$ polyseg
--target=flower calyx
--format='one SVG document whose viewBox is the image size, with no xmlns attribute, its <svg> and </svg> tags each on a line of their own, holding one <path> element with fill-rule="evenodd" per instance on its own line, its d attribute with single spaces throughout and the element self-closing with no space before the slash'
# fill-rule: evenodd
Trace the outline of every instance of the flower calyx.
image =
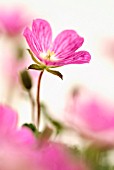
<svg viewBox="0 0 114 170">
<path fill-rule="evenodd" d="M 50 69 L 52 68 L 56 68 L 56 65 L 55 67 L 53 66 L 48 66 L 38 61 L 34 56 L 30 49 L 27 49 L 27 50 L 29 53 L 32 59 L 35 63 L 36 64 L 31 64 L 28 68 L 28 69 L 32 69 L 42 71 L 46 70 L 47 71 L 52 74 L 57 76 L 62 79 L 63 79 L 63 75 L 58 71 Z"/>
</svg>

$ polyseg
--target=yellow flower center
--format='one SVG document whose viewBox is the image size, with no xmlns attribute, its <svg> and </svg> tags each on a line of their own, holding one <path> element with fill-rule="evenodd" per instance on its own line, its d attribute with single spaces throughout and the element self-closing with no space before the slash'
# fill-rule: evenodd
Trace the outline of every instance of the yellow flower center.
<svg viewBox="0 0 114 170">
<path fill-rule="evenodd" d="M 40 55 L 41 57 L 47 60 L 56 60 L 54 51 L 47 50 L 46 54 L 45 52 L 41 52 Z"/>
</svg>

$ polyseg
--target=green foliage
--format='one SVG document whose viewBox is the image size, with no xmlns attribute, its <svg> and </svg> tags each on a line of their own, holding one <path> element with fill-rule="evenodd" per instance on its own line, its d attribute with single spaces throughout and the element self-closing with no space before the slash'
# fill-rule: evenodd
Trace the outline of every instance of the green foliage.
<svg viewBox="0 0 114 170">
<path fill-rule="evenodd" d="M 86 161 L 91 168 L 93 170 L 114 170 L 114 166 L 112 166 L 110 165 L 108 160 L 107 157 L 108 150 L 102 150 L 99 148 L 94 147 L 96 146 L 89 146 L 89 147 L 82 150 L 82 156 Z"/>
<path fill-rule="evenodd" d="M 34 56 L 31 50 L 29 49 L 26 50 L 29 52 L 29 53 L 32 59 L 35 63 L 39 65 L 40 63 Z"/>
<path fill-rule="evenodd" d="M 31 64 L 28 68 L 29 69 L 40 70 L 44 70 L 45 67 L 42 65 L 35 64 Z"/>
<path fill-rule="evenodd" d="M 20 74 L 21 80 L 21 81 L 25 89 L 30 90 L 32 87 L 32 80 L 30 75 L 27 70 L 23 70 L 23 72 L 22 70 Z"/>
<path fill-rule="evenodd" d="M 63 80 L 63 76 L 59 71 L 48 69 L 50 68 L 45 69 L 50 73 L 55 75 L 59 77 Z"/>
</svg>

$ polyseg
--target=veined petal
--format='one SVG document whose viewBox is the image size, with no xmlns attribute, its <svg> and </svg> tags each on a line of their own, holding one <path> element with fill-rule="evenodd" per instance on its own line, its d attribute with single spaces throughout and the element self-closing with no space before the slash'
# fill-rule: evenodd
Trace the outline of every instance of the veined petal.
<svg viewBox="0 0 114 170">
<path fill-rule="evenodd" d="M 26 39 L 27 42 L 31 50 L 39 60 L 41 60 L 41 56 L 40 58 L 39 54 L 41 50 L 40 46 L 38 41 L 32 32 L 29 28 L 25 28 L 24 33 L 23 34 Z"/>
<path fill-rule="evenodd" d="M 59 64 L 60 62 L 64 65 L 71 64 L 78 64 L 89 63 L 89 62 L 91 58 L 91 54 L 90 56 L 89 52 L 85 51 L 78 51 L 80 52 L 76 52 L 70 56 L 67 57 L 60 61 Z"/>
<path fill-rule="evenodd" d="M 50 46 L 52 39 L 52 31 L 49 23 L 46 21 L 42 19 L 37 19 L 33 21 L 32 27 L 32 31 L 36 38 L 39 43 L 41 50 L 42 51 L 47 52 L 47 51 L 50 47 Z"/>
<path fill-rule="evenodd" d="M 52 51 L 54 51 L 54 52 L 58 58 L 64 58 L 65 55 L 68 55 L 76 51 L 83 43 L 84 39 L 77 34 L 74 30 L 65 30 L 63 31 L 58 35 L 53 43 Z"/>
<path fill-rule="evenodd" d="M 80 64 L 89 63 L 89 62 L 91 58 L 91 54 L 90 56 L 89 52 L 85 51 L 78 51 L 80 52 L 71 53 L 73 54 L 69 55 L 65 58 L 56 60 L 57 61 L 46 60 L 44 61 L 47 66 L 51 66 L 56 67 L 62 66 L 70 64 Z"/>
</svg>

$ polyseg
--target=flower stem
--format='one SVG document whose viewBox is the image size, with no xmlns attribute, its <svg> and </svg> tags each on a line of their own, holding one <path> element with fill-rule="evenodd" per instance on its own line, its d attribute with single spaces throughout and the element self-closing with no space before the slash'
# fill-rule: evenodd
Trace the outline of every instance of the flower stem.
<svg viewBox="0 0 114 170">
<path fill-rule="evenodd" d="M 35 123 L 35 102 L 32 94 L 30 90 L 28 92 L 31 103 L 32 110 L 31 117 L 33 123 Z"/>
<path fill-rule="evenodd" d="M 39 131 L 40 118 L 40 88 L 41 80 L 43 72 L 44 71 L 41 71 L 38 79 L 37 93 L 37 125 Z"/>
</svg>

